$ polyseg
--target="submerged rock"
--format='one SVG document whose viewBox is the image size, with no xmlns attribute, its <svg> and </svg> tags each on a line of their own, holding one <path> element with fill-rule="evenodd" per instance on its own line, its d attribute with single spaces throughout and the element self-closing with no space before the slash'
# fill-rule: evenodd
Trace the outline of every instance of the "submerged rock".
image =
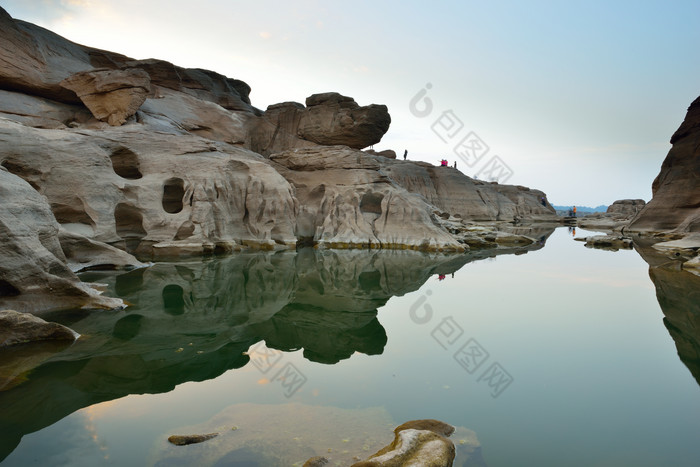
<svg viewBox="0 0 700 467">
<path fill-rule="evenodd" d="M 173 435 L 168 438 L 168 442 L 177 446 L 181 446 L 201 443 L 216 437 L 219 436 L 219 433 L 210 433 L 208 434 L 182 435 Z"/>
<path fill-rule="evenodd" d="M 430 467 L 452 467 L 455 456 L 455 445 L 446 437 L 451 435 L 456 430 L 452 426 L 436 420 L 418 420 L 402 424 L 394 430 L 395 437 L 392 443 L 371 456 L 367 460 L 353 464 L 353 467 L 398 467 L 410 465 Z"/>
<path fill-rule="evenodd" d="M 598 236 L 580 237 L 574 240 L 585 242 L 585 246 L 589 248 L 602 249 L 612 251 L 617 251 L 620 249 L 633 249 L 633 242 L 631 238 L 623 236 L 605 235 L 596 235 Z"/>
</svg>

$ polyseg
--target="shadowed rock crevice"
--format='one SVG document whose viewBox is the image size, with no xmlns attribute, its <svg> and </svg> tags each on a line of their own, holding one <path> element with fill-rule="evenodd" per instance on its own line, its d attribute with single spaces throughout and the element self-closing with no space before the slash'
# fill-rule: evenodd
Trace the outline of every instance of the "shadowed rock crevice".
<svg viewBox="0 0 700 467">
<path fill-rule="evenodd" d="M 20 295 L 20 291 L 8 281 L 0 279 L 0 297 L 9 297 L 16 296 Z"/>
<path fill-rule="evenodd" d="M 133 180 L 142 178 L 142 174 L 140 170 L 140 165 L 138 156 L 131 150 L 125 147 L 121 147 L 112 152 L 110 156 L 113 169 L 116 174 L 123 178 Z"/>
<path fill-rule="evenodd" d="M 162 205 L 164 210 L 168 213 L 174 214 L 182 211 L 183 207 L 183 199 L 185 194 L 184 185 L 184 181 L 180 178 L 171 178 L 165 181 L 163 187 L 163 194 Z"/>
</svg>

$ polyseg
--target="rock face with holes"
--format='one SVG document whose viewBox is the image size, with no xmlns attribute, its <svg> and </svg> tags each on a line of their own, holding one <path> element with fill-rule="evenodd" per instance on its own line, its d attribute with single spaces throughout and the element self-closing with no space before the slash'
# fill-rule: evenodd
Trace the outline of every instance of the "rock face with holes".
<svg viewBox="0 0 700 467">
<path fill-rule="evenodd" d="M 652 184 L 653 198 L 639 213 L 626 230 L 638 232 L 674 232 L 679 233 L 700 232 L 700 185 L 697 181 L 700 177 L 700 96 L 689 106 L 685 119 L 670 140 L 672 146 L 663 163 L 659 174 Z"/>
<path fill-rule="evenodd" d="M 143 260 L 199 255 L 251 248 L 271 249 L 294 248 L 299 240 L 325 248 L 391 248 L 450 251 L 464 251 L 470 247 L 463 231 L 467 222 L 479 221 L 556 220 L 552 207 L 538 203 L 543 193 L 525 188 L 475 182 L 455 169 L 397 160 L 393 150 L 375 154 L 358 150 L 379 142 L 392 121 L 385 105 L 359 105 L 351 98 L 334 92 L 311 95 L 303 104 L 288 102 L 272 105 L 264 113 L 251 105 L 248 84 L 207 70 L 181 68 L 158 59 L 140 60 L 76 44 L 38 26 L 12 19 L 4 10 L 0 12 L 0 166 L 29 184 L 49 210 L 53 224 L 53 258 L 33 259 L 35 266 L 68 273 L 84 269 L 141 266 L 131 254 Z M 38 285 L 31 273 L 24 283 L 2 286 L 11 292 Z"/>
<path fill-rule="evenodd" d="M 246 245 L 269 249 L 295 245 L 294 229 L 298 203 L 288 182 L 260 156 L 244 149 L 191 136 L 164 136 L 144 132 L 139 128 L 129 131 L 108 127 L 98 130 L 73 131 L 36 129 L 0 120 L 0 164 L 23 178 L 48 199 L 56 219 L 68 231 L 118 247 L 146 258 L 231 250 Z"/>
</svg>

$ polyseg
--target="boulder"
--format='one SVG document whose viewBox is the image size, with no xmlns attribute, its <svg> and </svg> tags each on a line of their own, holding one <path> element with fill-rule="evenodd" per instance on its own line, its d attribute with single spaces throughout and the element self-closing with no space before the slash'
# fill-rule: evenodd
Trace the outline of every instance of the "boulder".
<svg viewBox="0 0 700 467">
<path fill-rule="evenodd" d="M 42 319 L 27 313 L 22 313 L 12 310 L 4 310 L 0 312 L 0 348 L 18 344 L 22 344 L 50 340 L 62 340 L 71 341 L 75 340 L 78 335 L 68 328 L 59 324 L 46 322 Z"/>
<path fill-rule="evenodd" d="M 393 442 L 364 461 L 356 463 L 351 467 L 398 467 L 410 465 L 429 467 L 452 467 L 455 456 L 455 446 L 448 438 L 454 431 L 454 427 L 435 420 L 418 420 L 405 423 L 394 430 L 395 436 Z"/>
<path fill-rule="evenodd" d="M 265 155 L 297 148 L 343 145 L 356 149 L 360 149 L 378 143 L 388 130 L 391 120 L 387 107 L 382 105 L 359 106 L 352 98 L 333 93 L 313 94 L 306 99 L 306 107 L 297 102 L 287 102 L 269 106 L 265 113 L 256 123 L 251 125 L 251 131 L 248 144 L 252 150 Z"/>
<path fill-rule="evenodd" d="M 128 68 L 120 70 L 99 69 L 81 72 L 72 75 L 61 82 L 61 86 L 74 92 L 97 119 L 108 123 L 113 126 L 118 126 L 124 124 L 128 118 L 135 114 L 138 109 L 145 101 L 147 96 L 151 91 L 150 78 L 147 72 L 138 68 Z"/>
<path fill-rule="evenodd" d="M 689 107 L 684 121 L 671 138 L 671 147 L 652 186 L 653 198 L 639 213 L 625 230 L 632 232 L 700 232 L 700 185 L 697 180 L 700 176 L 700 96 Z"/>
<path fill-rule="evenodd" d="M 350 147 L 360 149 L 378 143 L 389 128 L 391 120 L 386 106 L 373 104 L 368 106 L 361 107 L 351 98 L 332 92 L 331 93 L 315 94 L 307 98 L 306 102 L 307 108 L 299 125 L 298 134 L 304 139 L 323 145 L 346 145 Z"/>
<path fill-rule="evenodd" d="M 646 204 L 645 200 L 639 199 L 624 199 L 615 201 L 606 209 L 606 214 L 610 214 L 623 216 L 630 218 L 636 215 Z"/>
</svg>

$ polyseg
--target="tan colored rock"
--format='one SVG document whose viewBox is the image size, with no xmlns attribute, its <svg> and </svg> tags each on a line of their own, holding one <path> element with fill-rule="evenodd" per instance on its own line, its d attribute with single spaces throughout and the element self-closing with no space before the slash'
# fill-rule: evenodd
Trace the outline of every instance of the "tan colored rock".
<svg viewBox="0 0 700 467">
<path fill-rule="evenodd" d="M 311 240 L 320 247 L 333 248 L 407 248 L 423 250 L 439 250 L 462 251 L 466 248 L 457 242 L 433 217 L 433 208 L 422 198 L 393 183 L 381 173 L 377 157 L 346 147 L 339 146 L 322 148 L 299 149 L 271 155 L 271 160 L 288 170 L 279 169 L 281 174 L 295 186 L 297 198 L 301 206 L 297 219 L 297 237 Z M 320 177 L 318 171 L 324 171 Z"/>
<path fill-rule="evenodd" d="M 395 429 L 395 437 L 392 443 L 371 456 L 367 460 L 353 464 L 353 467 L 400 467 L 404 466 L 445 467 L 452 467 L 455 456 L 455 446 L 448 438 L 454 431 L 454 427 L 435 420 L 420 420 L 405 423 Z"/>
<path fill-rule="evenodd" d="M 351 98 L 335 93 L 314 94 L 306 99 L 306 107 L 297 102 L 286 102 L 269 106 L 265 113 L 250 128 L 249 147 L 254 151 L 267 155 L 292 149 L 325 146 L 343 145 L 353 148 L 360 149 L 379 142 L 388 129 L 391 120 L 386 106 L 373 104 L 361 107 Z"/>
<path fill-rule="evenodd" d="M 81 72 L 77 73 L 62 81 L 60 85 L 74 92 L 98 120 L 105 121 L 114 127 L 124 124 L 128 118 L 135 114 L 141 105 L 145 102 L 147 95 L 151 92 L 150 77 L 144 70 L 136 68 L 128 68 L 120 70 L 101 69 Z"/>
<path fill-rule="evenodd" d="M 59 324 L 46 322 L 42 319 L 27 313 L 22 313 L 12 310 L 4 310 L 0 312 L 0 348 L 18 344 L 50 340 L 65 340 L 72 341 L 76 339 L 77 334 L 68 328 Z"/>
<path fill-rule="evenodd" d="M 361 107 L 351 98 L 335 93 L 325 93 L 309 96 L 306 101 L 307 109 L 299 125 L 298 134 L 304 139 L 323 145 L 346 145 L 350 147 L 360 149 L 378 143 L 388 130 L 391 120 L 386 106 L 373 104 L 368 106 Z"/>
<path fill-rule="evenodd" d="M 290 185 L 264 158 L 245 149 L 188 135 L 181 136 L 156 133 L 136 125 L 126 131 L 121 127 L 79 131 L 39 130 L 0 120 L 0 163 L 28 181 L 47 197 L 56 219 L 70 231 L 103 243 L 107 243 L 148 258 L 158 254 L 158 244 L 169 245 L 168 256 L 182 243 L 184 250 L 198 255 L 245 246 L 270 249 L 292 247 L 296 242 L 294 231 L 298 206 Z M 193 251 L 191 244 L 199 245 Z"/>
<path fill-rule="evenodd" d="M 700 185 L 697 181 L 700 177 L 700 96 L 690 106 L 683 122 L 671 139 L 672 147 L 664 160 L 659 173 L 652 185 L 653 198 L 641 211 L 625 230 L 632 232 L 700 232 Z"/>
</svg>

